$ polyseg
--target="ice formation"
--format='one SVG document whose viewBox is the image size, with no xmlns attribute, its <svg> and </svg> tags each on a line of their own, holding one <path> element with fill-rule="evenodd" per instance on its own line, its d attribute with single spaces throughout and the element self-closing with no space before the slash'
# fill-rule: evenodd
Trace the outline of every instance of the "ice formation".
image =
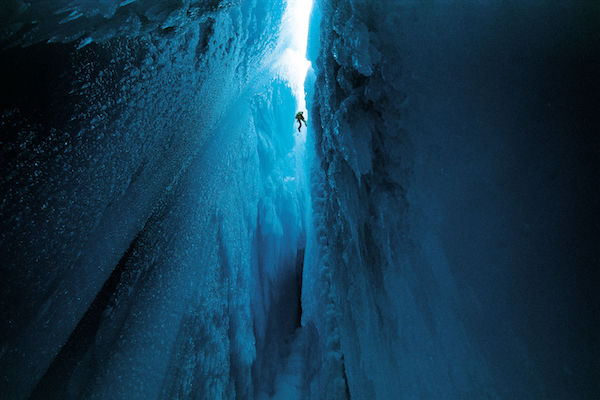
<svg viewBox="0 0 600 400">
<path fill-rule="evenodd" d="M 308 101 L 314 134 L 312 181 L 314 233 L 309 233 L 303 285 L 303 320 L 316 326 L 324 357 L 314 398 L 324 396 L 359 399 L 593 398 L 598 392 L 597 343 L 590 336 L 599 327 L 593 316 L 597 298 L 587 278 L 592 273 L 598 240 L 597 207 L 597 168 L 598 140 L 591 135 L 598 95 L 584 88 L 597 77 L 598 56 L 589 50 L 598 45 L 598 12 L 587 3 L 483 2 L 443 1 L 424 2 L 334 0 L 317 2 L 309 39 L 309 58 L 315 68 Z"/>
<path fill-rule="evenodd" d="M 598 264 L 598 137 L 593 135 L 598 107 L 598 8 L 592 2 L 474 1 L 311 0 L 6 0 L 0 8 L 0 259 L 0 399 L 561 399 L 598 397 L 598 302 L 592 277 Z M 293 118 L 298 109 L 306 112 L 308 128 L 298 132 Z"/>
<path fill-rule="evenodd" d="M 275 69 L 280 22 L 286 5 L 282 2 L 145 2 L 46 2 L 16 3 L 5 36 L 13 46 L 4 51 L 2 73 L 14 81 L 8 87 L 1 121 L 8 138 L 3 139 L 3 271 L 2 318 L 1 397 L 16 398 L 166 398 L 250 398 L 254 392 L 252 367 L 257 359 L 256 347 L 262 348 L 272 302 L 280 295 L 274 282 L 295 274 L 296 254 L 302 235 L 301 205 L 296 192 L 293 123 L 296 100 L 288 84 L 269 70 Z M 284 295 L 295 296 L 287 287 Z"/>
</svg>

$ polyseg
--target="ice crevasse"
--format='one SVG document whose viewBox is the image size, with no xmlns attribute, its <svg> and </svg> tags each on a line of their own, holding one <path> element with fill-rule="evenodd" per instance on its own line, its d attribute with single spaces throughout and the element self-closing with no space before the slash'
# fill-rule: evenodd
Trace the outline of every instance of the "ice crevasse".
<svg viewBox="0 0 600 400">
<path fill-rule="evenodd" d="M 6 0 L 0 8 L 0 269 L 0 399 L 468 399 L 595 398 L 599 393 L 597 300 L 593 277 L 598 261 L 597 122 L 598 8 L 592 1 L 515 2 L 351 0 L 181 0 L 157 1 Z M 293 115 L 303 109 L 309 126 L 298 132 Z"/>
</svg>

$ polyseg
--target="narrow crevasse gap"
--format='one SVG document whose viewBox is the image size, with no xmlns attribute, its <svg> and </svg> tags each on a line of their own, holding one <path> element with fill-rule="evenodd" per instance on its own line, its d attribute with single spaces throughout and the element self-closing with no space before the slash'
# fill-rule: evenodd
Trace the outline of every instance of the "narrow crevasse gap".
<svg viewBox="0 0 600 400">
<path fill-rule="evenodd" d="M 273 71 L 278 78 L 265 96 L 256 96 L 253 102 L 253 118 L 258 137 L 259 161 L 263 182 L 273 182 L 265 186 L 266 194 L 259 202 L 257 235 L 255 239 L 256 254 L 253 275 L 255 279 L 253 304 L 254 328 L 256 343 L 256 361 L 253 367 L 253 377 L 256 399 L 295 399 L 308 398 L 306 367 L 307 342 L 305 333 L 301 326 L 302 316 L 303 267 L 304 263 L 310 195 L 306 171 L 306 128 L 298 129 L 293 117 L 298 110 L 306 112 L 304 85 L 305 77 L 310 64 L 305 57 L 311 0 L 289 0 L 283 19 L 278 53 L 282 57 L 275 63 Z M 281 159 L 272 158 L 272 149 L 287 145 L 290 151 Z"/>
</svg>

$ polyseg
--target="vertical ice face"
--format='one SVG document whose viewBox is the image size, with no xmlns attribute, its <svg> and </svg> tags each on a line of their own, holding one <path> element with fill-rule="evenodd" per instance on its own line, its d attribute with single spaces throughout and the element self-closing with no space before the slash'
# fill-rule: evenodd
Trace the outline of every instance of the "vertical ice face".
<svg viewBox="0 0 600 400">
<path fill-rule="evenodd" d="M 62 2 L 14 2 L 2 19 L 13 24 L 1 34 L 11 47 L 2 52 L 2 203 L 1 208 L 3 289 L 0 299 L 1 320 L 0 398 L 36 398 L 251 398 L 263 371 L 257 365 L 257 351 L 268 347 L 267 333 L 279 340 L 296 327 L 299 317 L 298 267 L 303 245 L 302 203 L 297 182 L 293 129 L 296 100 L 289 84 L 275 74 L 281 18 L 286 5 L 281 1 L 162 2 L 137 1 L 131 2 L 69 2 L 67 11 Z M 57 20 L 63 13 L 72 19 Z"/>
<path fill-rule="evenodd" d="M 117 36 L 142 37 L 151 32 L 159 31 L 168 34 L 185 27 L 199 18 L 205 17 L 209 14 L 235 8 L 237 3 L 229 0 L 174 0 L 157 3 L 149 0 L 113 0 L 83 1 L 61 0 L 46 1 L 34 0 L 30 1 L 14 0 L 7 0 L 0 11 L 0 25 L 4 28 L 0 32 L 0 47 L 28 46 L 39 42 L 58 43 L 67 43 L 76 42 L 78 47 L 84 47 L 91 43 L 105 42 Z"/>
<path fill-rule="evenodd" d="M 596 81 L 598 12 L 590 2 L 488 2 L 445 1 L 417 2 L 345 0 L 319 1 L 311 30 L 309 53 L 316 76 L 309 98 L 315 154 L 312 178 L 314 234 L 309 235 L 303 282 L 303 323 L 316 326 L 324 360 L 316 381 L 323 399 L 347 395 L 360 399 L 437 398 L 591 398 L 598 395 L 597 342 L 590 333 L 598 329 L 591 304 L 598 304 L 588 277 L 597 261 L 597 220 L 598 194 L 588 190 L 597 183 L 597 138 L 590 134 L 598 102 Z"/>
<path fill-rule="evenodd" d="M 582 0 L 573 4 L 508 2 L 321 0 L 312 5 L 310 0 L 171 0 L 33 1 L 7 0 L 0 9 L 0 269 L 0 398 L 63 399 L 209 399 L 588 398 L 597 397 L 597 341 L 590 307 L 595 289 L 581 278 L 597 264 L 597 159 L 598 139 L 589 135 L 598 101 L 592 78 L 597 77 L 597 7 Z M 293 115 L 306 107 L 308 127 L 297 133 Z"/>
</svg>

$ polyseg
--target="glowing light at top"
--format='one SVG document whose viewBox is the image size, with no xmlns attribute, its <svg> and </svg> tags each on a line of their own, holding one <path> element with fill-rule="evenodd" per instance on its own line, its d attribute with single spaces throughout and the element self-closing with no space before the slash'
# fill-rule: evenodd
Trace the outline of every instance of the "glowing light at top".
<svg viewBox="0 0 600 400">
<path fill-rule="evenodd" d="M 304 83 L 307 72 L 311 64 L 306 58 L 306 54 L 309 24 L 309 19 L 312 7 L 313 0 L 288 0 L 286 10 L 282 21 L 281 40 L 279 45 L 283 47 L 282 56 L 276 65 L 280 74 L 289 82 L 297 101 L 297 106 L 299 110 L 305 110 L 306 106 L 304 92 Z"/>
</svg>

